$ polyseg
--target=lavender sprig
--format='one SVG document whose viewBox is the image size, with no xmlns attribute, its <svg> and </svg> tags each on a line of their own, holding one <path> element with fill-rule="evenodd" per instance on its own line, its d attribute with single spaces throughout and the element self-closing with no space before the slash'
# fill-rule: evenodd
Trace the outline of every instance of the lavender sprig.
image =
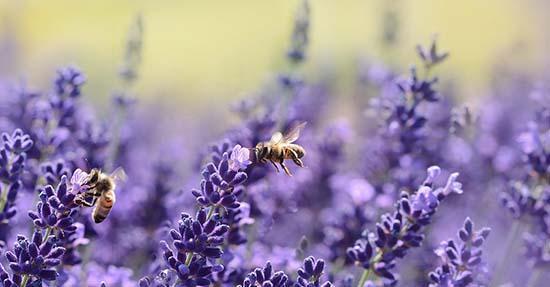
<svg viewBox="0 0 550 287">
<path fill-rule="evenodd" d="M 296 13 L 294 21 L 294 27 L 291 38 L 291 44 L 289 49 L 287 52 L 287 56 L 290 61 L 294 63 L 299 63 L 305 60 L 306 54 L 306 50 L 309 40 L 310 7 L 308 0 L 302 0 L 302 2 Z"/>
<path fill-rule="evenodd" d="M 236 145 L 231 153 L 227 152 L 229 144 L 225 142 L 222 146 L 214 148 L 213 161 L 207 164 L 202 172 L 202 178 L 200 190 L 195 189 L 191 191 L 199 204 L 204 207 L 210 207 L 209 216 L 219 207 L 226 209 L 234 209 L 239 207 L 238 197 L 242 194 L 243 190 L 242 184 L 247 180 L 247 174 L 239 170 L 245 169 L 251 163 L 249 150 Z"/>
<path fill-rule="evenodd" d="M 447 52 L 439 53 L 437 45 L 437 37 L 434 36 L 430 45 L 428 49 L 420 45 L 417 46 L 417 53 L 421 59 L 425 66 L 426 70 L 430 70 L 434 66 L 444 61 L 450 54 Z"/>
<path fill-rule="evenodd" d="M 525 253 L 530 264 L 538 270 L 545 267 L 550 261 L 547 254 L 550 243 L 550 142 L 550 109 L 543 107 L 539 113 L 538 121 L 533 121 L 528 124 L 528 130 L 521 134 L 518 139 L 525 161 L 525 173 L 521 179 L 511 181 L 508 189 L 501 193 L 501 200 L 503 204 L 511 213 L 515 221 L 513 226 L 517 226 L 523 222 L 529 223 L 530 230 L 524 234 L 525 244 Z M 505 265 L 501 262 L 496 269 L 494 281 L 498 284 L 501 276 L 505 271 Z M 518 235 L 517 228 L 513 228 L 509 236 L 513 239 Z"/>
<path fill-rule="evenodd" d="M 442 242 L 440 247 L 435 252 L 440 257 L 442 264 L 437 269 L 429 274 L 431 281 L 430 287 L 447 286 L 465 287 L 472 283 L 477 281 L 480 274 L 482 265 L 482 246 L 490 233 L 490 229 L 485 227 L 479 230 L 474 231 L 474 225 L 470 218 L 466 218 L 463 226 L 458 233 L 459 243 L 452 239 Z"/>
<path fill-rule="evenodd" d="M 16 286 L 25 287 L 29 282 L 42 281 L 40 280 L 51 281 L 56 280 L 58 274 L 54 268 L 61 264 L 61 258 L 66 250 L 62 247 L 56 247 L 54 235 L 44 238 L 40 231 L 36 230 L 33 234 L 32 239 L 29 241 L 25 236 L 19 235 L 12 251 L 7 251 L 5 255 L 9 263 L 9 266 L 13 273 L 11 279 L 5 269 L 0 265 L 0 278 L 4 286 Z"/>
<path fill-rule="evenodd" d="M 440 167 L 433 166 L 428 169 L 428 177 L 415 193 L 410 194 L 403 192 L 396 205 L 394 213 L 387 213 L 381 216 L 381 222 L 376 224 L 376 232 L 366 231 L 364 237 L 357 240 L 353 247 L 348 248 L 347 255 L 355 264 L 365 269 L 358 286 L 363 286 L 371 273 L 386 280 L 388 285 L 395 285 L 398 279 L 397 274 L 391 270 L 396 266 L 396 259 L 404 257 L 411 248 L 420 246 L 424 238 L 422 232 L 424 227 L 430 224 L 431 220 L 442 200 L 452 193 L 462 193 L 461 184 L 456 179 L 459 173 L 454 173 L 450 175 L 444 187 L 434 188 L 433 183 L 440 173 Z"/>
<path fill-rule="evenodd" d="M 29 135 L 25 134 L 17 128 L 11 135 L 6 133 L 2 133 L 2 146 L 0 146 L 0 220 L 1 224 L 5 224 L 16 214 L 15 203 L 18 191 L 22 187 L 21 176 L 24 169 L 27 156 L 26 152 L 32 148 L 33 143 Z M 1 238 L 5 237 L 3 234 Z"/>
<path fill-rule="evenodd" d="M 163 250 L 163 256 L 168 266 L 178 276 L 178 282 L 184 286 L 205 286 L 211 284 L 211 273 L 222 271 L 223 265 L 214 265 L 208 264 L 208 259 L 215 259 L 220 257 L 222 253 L 220 246 L 224 241 L 224 234 L 228 231 L 229 227 L 220 223 L 214 219 L 207 219 L 206 213 L 201 209 L 194 218 L 188 214 L 183 213 L 179 222 L 179 228 L 170 230 L 170 234 L 174 249 L 170 248 L 169 244 L 165 241 L 161 241 L 161 246 Z"/>
<path fill-rule="evenodd" d="M 29 211 L 28 215 L 32 219 L 34 224 L 38 228 L 47 230 L 47 235 L 53 234 L 60 238 L 64 238 L 66 236 L 66 232 L 72 232 L 76 231 L 75 221 L 75 217 L 78 211 L 74 199 L 76 194 L 68 190 L 67 176 L 63 176 L 59 184 L 55 189 L 50 185 L 43 188 L 39 195 L 40 201 L 37 205 L 37 211 Z"/>
<path fill-rule="evenodd" d="M 255 287 L 259 286 L 262 287 L 266 286 L 273 287 L 288 287 L 290 282 L 289 280 L 289 276 L 282 271 L 274 272 L 271 262 L 268 261 L 263 268 L 257 268 L 252 272 L 247 275 L 242 285 L 238 285 L 238 287 Z"/>
<path fill-rule="evenodd" d="M 81 95 L 81 86 L 85 83 L 86 79 L 84 75 L 77 68 L 73 67 L 66 67 L 58 70 L 56 79 L 54 81 L 54 85 L 56 94 L 60 97 L 68 96 L 69 97 L 77 97 Z"/>
<path fill-rule="evenodd" d="M 223 222 L 233 223 L 233 236 L 238 235 L 238 227 L 242 218 L 237 210 L 241 206 L 237 199 L 243 190 L 241 185 L 246 181 L 248 175 L 240 170 L 245 169 L 250 163 L 249 156 L 249 150 L 237 145 L 229 152 L 229 143 L 226 142 L 220 146 L 215 147 L 211 162 L 207 164 L 202 173 L 201 190 L 194 189 L 192 192 L 201 207 L 195 217 L 185 213 L 181 213 L 181 218 L 178 222 L 178 229 L 171 229 L 169 233 L 172 240 L 173 250 L 166 241 L 160 241 L 163 257 L 169 269 L 168 271 L 176 274 L 178 283 L 184 286 L 207 285 L 214 281 L 212 272 L 220 272 L 224 270 L 224 266 L 219 264 L 212 264 L 213 260 L 220 258 L 223 252 L 221 248 L 231 227 Z M 155 282 L 145 277 L 141 282 L 146 286 Z M 234 238 L 233 239 L 242 243 L 242 239 Z M 221 213 L 214 212 L 219 208 Z M 208 214 L 204 208 L 209 208 Z"/>
<path fill-rule="evenodd" d="M 324 260 L 320 259 L 316 259 L 311 255 L 304 260 L 303 265 L 304 266 L 297 270 L 298 277 L 294 286 L 295 287 L 333 287 L 334 285 L 330 282 L 321 283 L 321 276 L 323 275 L 325 264 Z"/>
<path fill-rule="evenodd" d="M 51 184 L 41 188 L 39 196 L 40 201 L 36 204 L 36 210 L 29 211 L 28 215 L 32 220 L 36 230 L 45 230 L 44 238 L 54 235 L 56 246 L 62 246 L 66 251 L 62 259 L 64 265 L 76 265 L 82 262 L 77 249 L 79 245 L 83 245 L 88 243 L 88 239 L 84 238 L 84 226 L 76 221 L 79 214 L 79 206 L 74 203 L 75 196 L 82 192 L 87 188 L 85 182 L 87 178 L 87 174 L 78 168 L 73 174 L 69 182 L 66 175 L 62 175 L 55 189 Z M 62 171 L 61 165 L 56 166 Z"/>
</svg>

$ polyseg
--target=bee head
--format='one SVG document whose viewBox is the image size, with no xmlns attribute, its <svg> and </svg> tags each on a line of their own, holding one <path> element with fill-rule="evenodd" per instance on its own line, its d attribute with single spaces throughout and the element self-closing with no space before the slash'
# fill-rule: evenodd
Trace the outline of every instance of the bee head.
<svg viewBox="0 0 550 287">
<path fill-rule="evenodd" d="M 100 173 L 99 169 L 94 168 L 94 169 L 91 170 L 86 181 L 86 185 L 93 186 L 95 186 L 99 180 L 99 177 Z"/>
<path fill-rule="evenodd" d="M 257 144 L 254 150 L 255 152 L 256 160 L 259 160 L 265 157 L 269 152 L 269 147 L 262 142 L 261 142 Z"/>
</svg>

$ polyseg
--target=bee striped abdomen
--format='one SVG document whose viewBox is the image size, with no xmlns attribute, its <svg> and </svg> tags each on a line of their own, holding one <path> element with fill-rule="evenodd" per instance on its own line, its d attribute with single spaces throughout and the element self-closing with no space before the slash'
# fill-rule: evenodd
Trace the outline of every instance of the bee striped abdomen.
<svg viewBox="0 0 550 287">
<path fill-rule="evenodd" d="M 108 215 L 114 204 L 115 200 L 115 196 L 113 192 L 107 192 L 99 198 L 98 202 L 92 214 L 93 219 L 95 223 L 99 223 L 103 221 Z"/>
<path fill-rule="evenodd" d="M 100 223 L 105 220 L 107 216 L 96 212 L 94 212 L 93 217 L 94 223 Z M 96 207 L 96 211 L 98 208 L 100 207 Z"/>
</svg>

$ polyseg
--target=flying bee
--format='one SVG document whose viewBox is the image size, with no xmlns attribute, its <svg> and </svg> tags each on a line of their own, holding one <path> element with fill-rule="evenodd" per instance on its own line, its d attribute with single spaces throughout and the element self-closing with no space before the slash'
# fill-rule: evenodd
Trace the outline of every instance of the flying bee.
<svg viewBox="0 0 550 287">
<path fill-rule="evenodd" d="M 297 166 L 304 167 L 303 163 L 301 159 L 306 154 L 305 149 L 301 146 L 293 143 L 299 138 L 301 130 L 305 127 L 306 123 L 302 122 L 292 127 L 284 136 L 281 132 L 274 133 L 269 142 L 259 142 L 253 150 L 257 161 L 262 163 L 271 162 L 277 171 L 279 173 L 279 169 L 277 163 L 281 166 L 287 175 L 292 176 L 292 175 L 284 162 L 285 159 L 291 159 Z"/>
<path fill-rule="evenodd" d="M 94 168 L 90 172 L 84 183 L 88 187 L 86 191 L 77 195 L 74 201 L 76 204 L 87 207 L 91 207 L 95 206 L 92 213 L 92 218 L 95 223 L 101 223 L 107 217 L 116 201 L 115 191 L 117 182 L 122 181 L 126 179 L 126 174 L 122 168 L 118 168 L 112 173 L 108 175 L 102 172 L 98 169 Z"/>
</svg>

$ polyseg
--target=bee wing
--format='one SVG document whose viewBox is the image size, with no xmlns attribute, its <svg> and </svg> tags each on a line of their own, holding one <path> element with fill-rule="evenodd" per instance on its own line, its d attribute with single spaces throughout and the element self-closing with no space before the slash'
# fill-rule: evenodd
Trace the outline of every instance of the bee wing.
<svg viewBox="0 0 550 287">
<path fill-rule="evenodd" d="M 123 182 L 127 180 L 127 175 L 122 167 L 119 167 L 115 169 L 110 175 L 116 182 Z"/>
<path fill-rule="evenodd" d="M 270 143 L 274 144 L 279 143 L 283 140 L 283 136 L 282 133 L 278 132 L 274 133 L 276 134 L 273 134 L 270 140 Z"/>
<path fill-rule="evenodd" d="M 292 143 L 298 139 L 300 135 L 301 130 L 305 127 L 307 123 L 305 122 L 301 122 L 295 125 L 284 135 L 283 140 L 286 143 Z"/>
</svg>

